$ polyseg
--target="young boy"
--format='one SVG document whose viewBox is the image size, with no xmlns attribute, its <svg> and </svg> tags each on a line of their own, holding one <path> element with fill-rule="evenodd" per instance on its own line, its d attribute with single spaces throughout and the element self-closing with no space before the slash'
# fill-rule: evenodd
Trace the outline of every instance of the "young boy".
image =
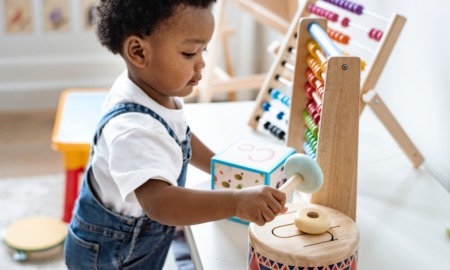
<svg viewBox="0 0 450 270">
<path fill-rule="evenodd" d="M 120 54 L 126 63 L 127 71 L 117 78 L 104 104 L 105 115 L 100 122 L 93 141 L 91 158 L 70 226 L 65 245 L 66 264 L 71 269 L 162 269 L 176 225 L 188 225 L 217 220 L 234 216 L 261 225 L 273 220 L 275 216 L 284 211 L 285 195 L 278 190 L 263 186 L 239 190 L 194 190 L 184 188 L 188 162 L 209 173 L 211 159 L 214 154 L 189 130 L 183 111 L 182 97 L 189 95 L 201 79 L 201 72 L 205 65 L 202 55 L 213 33 L 214 21 L 211 9 L 214 0 L 101 0 L 98 9 L 99 20 L 97 32 L 100 42 L 115 54 Z"/>
</svg>

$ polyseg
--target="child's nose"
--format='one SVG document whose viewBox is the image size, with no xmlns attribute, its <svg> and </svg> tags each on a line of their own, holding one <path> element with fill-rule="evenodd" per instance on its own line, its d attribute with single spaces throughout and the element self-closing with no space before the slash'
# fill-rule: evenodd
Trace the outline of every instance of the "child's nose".
<svg viewBox="0 0 450 270">
<path fill-rule="evenodd" d="M 196 63 L 195 68 L 197 70 L 202 70 L 205 66 L 205 62 L 203 56 L 200 56 L 199 61 Z"/>
</svg>

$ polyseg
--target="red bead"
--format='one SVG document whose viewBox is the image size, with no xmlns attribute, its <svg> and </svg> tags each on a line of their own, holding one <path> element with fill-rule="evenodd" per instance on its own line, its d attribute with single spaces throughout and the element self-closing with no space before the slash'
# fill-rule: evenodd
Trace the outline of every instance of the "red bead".
<svg viewBox="0 0 450 270">
<path fill-rule="evenodd" d="M 344 27 L 348 27 L 350 22 L 350 19 L 346 17 L 341 21 L 342 26 Z"/>
</svg>

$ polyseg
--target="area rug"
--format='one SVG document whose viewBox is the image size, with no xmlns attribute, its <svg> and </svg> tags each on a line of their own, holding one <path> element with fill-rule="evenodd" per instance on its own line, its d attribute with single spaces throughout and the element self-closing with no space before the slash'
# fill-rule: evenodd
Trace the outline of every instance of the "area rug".
<svg viewBox="0 0 450 270">
<path fill-rule="evenodd" d="M 0 179 L 0 232 L 4 232 L 7 227 L 20 219 L 35 216 L 45 216 L 59 219 L 62 214 L 64 179 L 64 175 L 46 175 L 44 176 L 10 178 Z M 62 252 L 56 253 L 55 255 L 45 259 L 22 262 L 17 262 L 12 259 L 9 248 L 2 242 L 0 245 L 0 270 L 19 270 L 23 269 L 28 270 L 52 270 L 67 269 L 65 266 Z"/>
<path fill-rule="evenodd" d="M 9 178 L 0 179 L 0 232 L 0 237 L 8 226 L 21 219 L 36 216 L 44 216 L 58 219 L 62 217 L 64 196 L 64 175 L 46 175 L 44 176 Z M 21 262 L 13 261 L 10 250 L 1 240 L 0 247 L 0 270 L 66 270 L 62 251 L 57 252 L 51 256 L 43 259 Z M 193 268 L 184 238 L 182 236 L 176 238 L 174 242 L 163 270 L 188 270 Z"/>
</svg>

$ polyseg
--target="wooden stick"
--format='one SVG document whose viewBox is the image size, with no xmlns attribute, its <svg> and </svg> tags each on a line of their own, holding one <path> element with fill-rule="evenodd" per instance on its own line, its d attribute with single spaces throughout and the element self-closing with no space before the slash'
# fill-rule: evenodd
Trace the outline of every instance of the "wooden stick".
<svg viewBox="0 0 450 270">
<path fill-rule="evenodd" d="M 279 189 L 281 191 L 287 194 L 289 194 L 293 191 L 295 187 L 299 185 L 303 182 L 303 178 L 302 176 L 298 174 L 295 174 L 289 178 Z"/>
<path fill-rule="evenodd" d="M 260 105 L 264 100 L 270 100 L 270 95 L 268 91 L 272 86 L 272 85 L 276 84 L 275 80 L 275 76 L 280 73 L 284 68 L 281 63 L 285 55 L 289 48 L 296 48 L 296 41 L 295 36 L 298 26 L 298 22 L 300 18 L 300 9 L 296 14 L 282 43 L 274 60 L 274 63 L 271 67 L 267 74 L 256 99 L 256 105 L 248 123 L 249 126 L 256 130 L 258 123 L 255 117 L 262 115 L 264 112 Z"/>
<path fill-rule="evenodd" d="M 262 24 L 268 26 L 281 32 L 285 34 L 289 27 L 290 22 L 287 18 L 283 18 L 278 15 L 272 11 L 268 8 L 262 5 L 250 0 L 232 0 L 237 4 L 244 10 L 246 11 Z"/>
<path fill-rule="evenodd" d="M 395 118 L 380 97 L 376 93 L 368 103 L 367 103 L 397 143 L 413 164 L 415 168 L 419 167 L 424 161 L 424 158 Z"/>
</svg>

